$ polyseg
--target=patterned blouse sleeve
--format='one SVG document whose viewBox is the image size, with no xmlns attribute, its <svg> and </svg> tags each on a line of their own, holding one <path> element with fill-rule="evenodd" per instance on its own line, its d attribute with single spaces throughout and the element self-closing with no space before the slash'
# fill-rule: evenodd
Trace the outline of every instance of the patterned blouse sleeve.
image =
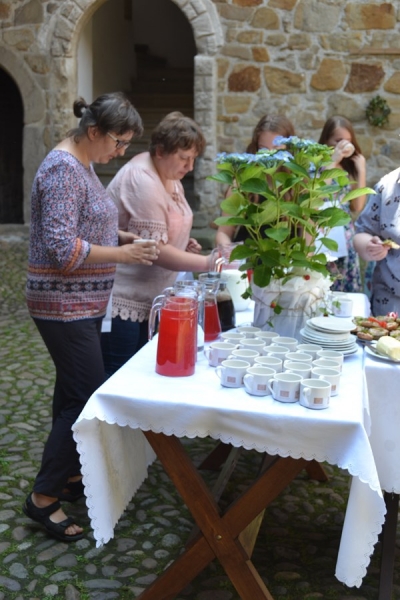
<svg viewBox="0 0 400 600">
<path fill-rule="evenodd" d="M 376 194 L 370 194 L 368 198 L 366 206 L 355 222 L 355 227 L 356 233 L 368 233 L 374 236 L 379 236 L 380 234 L 381 207 L 382 199 L 382 193 L 383 187 L 380 181 L 374 188 Z"/>
<path fill-rule="evenodd" d="M 157 175 L 149 170 L 127 164 L 125 168 L 117 174 L 115 183 L 111 183 L 108 190 L 118 208 L 119 218 L 119 226 L 146 239 L 154 239 L 168 244 L 168 206 L 165 188 Z"/>
<path fill-rule="evenodd" d="M 38 184 L 38 190 L 42 215 L 41 222 L 44 244 L 51 258 L 59 269 L 64 272 L 73 271 L 80 267 L 90 252 L 90 244 L 77 236 L 80 211 L 82 204 L 88 201 L 86 186 L 72 165 L 65 161 L 61 161 L 54 165 L 42 175 Z"/>
</svg>

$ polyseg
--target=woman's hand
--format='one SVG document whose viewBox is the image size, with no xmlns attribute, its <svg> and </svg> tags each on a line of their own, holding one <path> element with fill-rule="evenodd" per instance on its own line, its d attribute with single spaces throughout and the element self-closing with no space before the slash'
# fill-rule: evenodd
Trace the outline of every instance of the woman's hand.
<svg viewBox="0 0 400 600">
<path fill-rule="evenodd" d="M 377 236 L 373 236 L 366 244 L 366 250 L 368 257 L 369 255 L 369 260 L 373 261 L 377 261 L 382 260 L 387 256 L 389 249 L 390 251 L 390 246 L 384 245 L 381 239 Z"/>
<path fill-rule="evenodd" d="M 119 230 L 118 233 L 118 245 L 121 246 L 126 244 L 130 244 L 132 243 L 134 239 L 139 239 L 141 238 L 137 235 L 130 232 Z"/>
<path fill-rule="evenodd" d="M 339 165 L 343 158 L 349 157 L 353 155 L 355 150 L 353 144 L 347 140 L 340 140 L 336 145 L 334 151 L 332 155 L 332 160 L 335 165 Z"/>
<path fill-rule="evenodd" d="M 155 260 L 157 260 L 160 251 L 157 245 L 154 241 L 141 240 L 141 243 L 126 243 L 119 247 L 121 258 L 118 262 L 129 264 L 142 264 L 151 266 Z M 135 237 L 135 239 L 141 239 L 136 237 Z"/>
<path fill-rule="evenodd" d="M 384 245 L 381 239 L 377 236 L 373 236 L 367 233 L 357 233 L 353 239 L 354 247 L 362 259 L 368 261 L 379 261 L 385 259 L 390 248 L 388 245 Z"/>
<path fill-rule="evenodd" d="M 358 175 L 364 174 L 365 176 L 366 170 L 366 161 L 365 157 L 361 154 L 354 154 L 351 158 L 351 159 L 355 165 Z"/>
<path fill-rule="evenodd" d="M 186 252 L 190 252 L 194 254 L 198 254 L 201 252 L 202 248 L 202 247 L 194 238 L 190 238 L 188 244 L 186 248 Z"/>
</svg>

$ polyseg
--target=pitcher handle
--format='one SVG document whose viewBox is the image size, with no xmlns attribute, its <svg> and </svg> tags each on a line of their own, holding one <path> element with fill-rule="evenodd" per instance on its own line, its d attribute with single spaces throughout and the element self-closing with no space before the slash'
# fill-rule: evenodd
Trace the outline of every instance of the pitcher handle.
<svg viewBox="0 0 400 600">
<path fill-rule="evenodd" d="M 155 331 L 156 323 L 156 319 L 160 312 L 163 302 L 161 301 L 165 298 L 163 296 L 159 296 L 154 300 L 150 311 L 148 323 L 148 336 L 149 342 L 153 338 Z"/>
</svg>

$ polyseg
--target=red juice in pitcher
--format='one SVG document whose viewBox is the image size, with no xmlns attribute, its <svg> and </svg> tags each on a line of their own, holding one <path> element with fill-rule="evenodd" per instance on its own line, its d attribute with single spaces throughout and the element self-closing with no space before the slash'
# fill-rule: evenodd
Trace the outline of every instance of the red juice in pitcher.
<svg viewBox="0 0 400 600">
<path fill-rule="evenodd" d="M 165 305 L 161 308 L 160 314 L 156 366 L 156 372 L 165 376 L 173 376 L 178 377 L 189 376 L 194 373 L 197 354 L 197 300 L 190 298 L 176 297 L 168 300 Z"/>
<path fill-rule="evenodd" d="M 221 327 L 216 300 L 212 299 L 211 300 L 205 299 L 204 316 L 204 327 L 205 341 L 208 342 L 216 340 L 221 332 Z"/>
</svg>

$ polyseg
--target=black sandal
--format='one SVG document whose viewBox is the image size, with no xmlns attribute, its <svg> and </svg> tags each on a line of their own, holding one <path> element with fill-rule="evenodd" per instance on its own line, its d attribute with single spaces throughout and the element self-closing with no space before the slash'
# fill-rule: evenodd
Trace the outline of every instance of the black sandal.
<svg viewBox="0 0 400 600">
<path fill-rule="evenodd" d="M 58 523 L 53 522 L 49 517 L 61 507 L 60 503 L 58 500 L 46 507 L 42 508 L 37 507 L 33 502 L 32 497 L 32 493 L 30 493 L 26 499 L 22 509 L 26 516 L 42 524 L 51 535 L 57 539 L 64 542 L 70 542 L 77 541 L 83 538 L 83 532 L 73 535 L 69 535 L 65 534 L 65 530 L 71 525 L 75 523 L 71 516 Z"/>
<path fill-rule="evenodd" d="M 81 478 L 80 480 L 67 482 L 64 489 L 68 492 L 62 492 L 58 495 L 58 499 L 62 501 L 75 502 L 84 496 L 84 486 Z"/>
</svg>

